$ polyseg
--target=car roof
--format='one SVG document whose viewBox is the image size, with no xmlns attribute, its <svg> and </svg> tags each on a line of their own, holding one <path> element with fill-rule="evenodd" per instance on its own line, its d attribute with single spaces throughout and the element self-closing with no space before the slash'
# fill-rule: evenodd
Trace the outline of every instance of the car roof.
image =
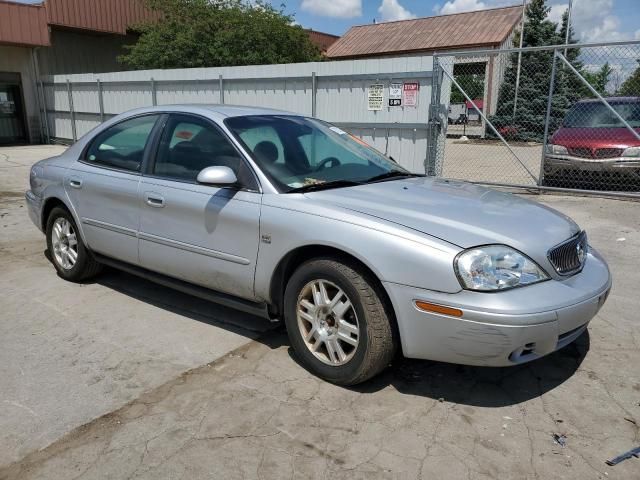
<svg viewBox="0 0 640 480">
<path fill-rule="evenodd" d="M 640 102 L 640 97 L 602 97 L 609 103 L 631 103 Z M 587 103 L 602 102 L 596 98 L 594 99 L 583 99 L 578 101 L 577 103 Z"/>
<path fill-rule="evenodd" d="M 133 116 L 142 114 L 163 113 L 187 113 L 203 115 L 213 118 L 217 121 L 221 121 L 229 117 L 234 117 L 254 115 L 275 115 L 302 116 L 301 114 L 280 110 L 263 107 L 258 107 L 235 105 L 221 104 L 170 104 L 168 105 L 162 105 L 145 107 L 141 107 L 123 112 L 112 118 L 108 123 L 118 122 Z"/>
<path fill-rule="evenodd" d="M 256 107 L 237 105 L 235 105 L 203 104 L 202 107 L 228 117 L 252 115 L 275 115 L 279 114 L 290 115 L 300 115 L 295 113 L 282 110 L 274 109 L 263 107 Z"/>
<path fill-rule="evenodd" d="M 159 111 L 182 112 L 206 111 L 217 114 L 216 116 L 228 117 L 232 117 L 252 115 L 291 115 L 300 116 L 300 114 L 286 111 L 262 107 L 256 107 L 239 105 L 217 104 L 170 104 L 168 105 L 160 105 L 152 107 L 144 107 L 127 112 L 123 112 L 124 114 Z"/>
</svg>

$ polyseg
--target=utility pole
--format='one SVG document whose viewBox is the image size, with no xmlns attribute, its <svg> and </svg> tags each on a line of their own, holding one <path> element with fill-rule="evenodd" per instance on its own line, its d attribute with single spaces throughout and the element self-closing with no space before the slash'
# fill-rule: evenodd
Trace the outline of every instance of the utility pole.
<svg viewBox="0 0 640 480">
<path fill-rule="evenodd" d="M 568 7 L 567 28 L 566 27 L 565 38 L 565 44 L 566 46 L 569 42 L 570 32 L 571 26 L 571 22 L 572 6 L 573 0 L 569 0 Z M 565 58 L 567 55 L 567 48 L 565 48 L 564 53 Z"/>
<path fill-rule="evenodd" d="M 521 71 L 521 62 L 523 42 L 524 32 L 525 19 L 526 3 L 527 0 L 523 0 L 522 9 L 521 32 L 520 31 L 519 47 L 520 49 L 518 53 L 517 71 L 514 98 L 513 117 L 515 118 L 518 96 L 519 83 Z"/>
</svg>

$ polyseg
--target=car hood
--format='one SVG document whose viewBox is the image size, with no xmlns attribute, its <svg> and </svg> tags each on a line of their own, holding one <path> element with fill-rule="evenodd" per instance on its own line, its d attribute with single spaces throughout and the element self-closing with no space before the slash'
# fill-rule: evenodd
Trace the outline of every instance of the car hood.
<svg viewBox="0 0 640 480">
<path fill-rule="evenodd" d="M 566 128 L 562 127 L 551 137 L 551 143 L 571 148 L 576 147 L 607 148 L 622 148 L 640 145 L 640 141 L 625 127 L 607 128 Z M 635 130 L 640 133 L 640 128 Z"/>
<path fill-rule="evenodd" d="M 532 256 L 534 251 L 545 257 L 548 249 L 575 235 L 580 230 L 577 224 L 568 217 L 546 206 L 509 194 L 463 182 L 433 178 L 419 177 L 306 193 L 309 199 L 374 217 L 418 231 L 464 248 L 487 244 L 506 244 Z"/>
</svg>

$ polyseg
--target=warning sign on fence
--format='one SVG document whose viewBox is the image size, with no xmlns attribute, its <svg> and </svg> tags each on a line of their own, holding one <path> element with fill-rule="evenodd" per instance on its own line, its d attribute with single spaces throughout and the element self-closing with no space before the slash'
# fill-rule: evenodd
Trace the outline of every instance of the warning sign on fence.
<svg viewBox="0 0 640 480">
<path fill-rule="evenodd" d="M 391 108 L 391 106 L 402 106 L 402 89 L 403 85 L 400 83 L 391 83 L 389 87 L 389 95 L 388 104 Z"/>
<path fill-rule="evenodd" d="M 384 84 L 371 84 L 368 89 L 368 110 L 381 110 L 383 106 L 384 96 Z"/>
<path fill-rule="evenodd" d="M 418 102 L 419 83 L 415 82 L 410 82 L 408 83 L 404 83 L 403 88 L 403 97 L 402 102 L 404 106 L 412 107 L 416 107 Z"/>
</svg>

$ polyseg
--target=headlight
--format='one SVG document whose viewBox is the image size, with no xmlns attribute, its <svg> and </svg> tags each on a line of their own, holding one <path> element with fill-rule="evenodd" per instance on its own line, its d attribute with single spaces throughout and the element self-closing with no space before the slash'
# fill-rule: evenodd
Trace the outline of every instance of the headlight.
<svg viewBox="0 0 640 480">
<path fill-rule="evenodd" d="M 622 156 L 629 157 L 640 157 L 640 147 L 629 147 L 624 150 Z"/>
<path fill-rule="evenodd" d="M 546 149 L 546 154 L 567 155 L 568 151 L 566 147 L 559 145 L 551 144 L 547 144 Z"/>
<path fill-rule="evenodd" d="M 548 275 L 531 259 L 516 250 L 504 245 L 494 245 L 469 249 L 459 254 L 454 263 L 456 273 L 463 288 L 478 291 L 498 291 L 536 283 L 549 279 Z"/>
</svg>

